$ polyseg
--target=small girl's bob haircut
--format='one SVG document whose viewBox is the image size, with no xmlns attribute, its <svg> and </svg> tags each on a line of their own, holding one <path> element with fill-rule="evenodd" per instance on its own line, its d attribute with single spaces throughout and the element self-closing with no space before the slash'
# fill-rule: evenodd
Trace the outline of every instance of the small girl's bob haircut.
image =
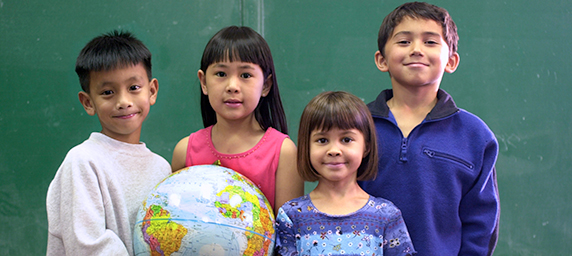
<svg viewBox="0 0 572 256">
<path fill-rule="evenodd" d="M 261 98 L 254 112 L 255 118 L 265 132 L 270 126 L 284 134 L 288 134 L 287 124 L 285 115 L 279 92 L 273 60 L 269 46 L 263 37 L 251 28 L 247 27 L 230 26 L 222 29 L 215 34 L 207 44 L 204 50 L 201 61 L 200 70 L 206 73 L 208 67 L 212 64 L 225 61 L 234 62 L 234 61 L 252 63 L 258 65 L 261 69 L 266 80 L 269 76 L 273 83 L 267 96 Z M 210 104 L 207 96 L 203 94 L 201 89 L 201 111 L 203 120 L 203 124 L 205 128 L 216 123 L 216 113 Z"/>
<path fill-rule="evenodd" d="M 378 160 L 378 151 L 376 135 L 374 123 L 371 114 L 363 101 L 354 95 L 347 92 L 339 91 L 328 91 L 320 94 L 313 98 L 304 109 L 301 118 L 298 135 L 298 150 L 297 159 L 298 171 L 301 177 L 307 181 L 317 181 L 319 177 L 319 173 L 315 170 L 311 164 L 310 155 L 310 136 L 313 131 L 317 130 L 326 132 L 334 128 L 343 130 L 356 129 L 360 131 L 364 136 L 366 149 L 363 160 L 357 171 L 357 180 L 371 180 L 375 178 L 377 174 Z"/>
</svg>

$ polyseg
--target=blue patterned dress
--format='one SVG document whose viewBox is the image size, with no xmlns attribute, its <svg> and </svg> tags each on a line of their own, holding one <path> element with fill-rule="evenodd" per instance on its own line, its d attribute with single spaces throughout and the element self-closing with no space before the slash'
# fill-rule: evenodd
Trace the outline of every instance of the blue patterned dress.
<svg viewBox="0 0 572 256">
<path fill-rule="evenodd" d="M 331 215 L 318 211 L 311 200 L 308 194 L 299 198 L 289 201 L 280 208 L 276 219 L 277 249 L 281 256 L 300 255 L 411 255 L 415 253 L 411 240 L 399 209 L 387 200 L 370 196 L 368 203 L 356 212 L 346 215 Z"/>
</svg>

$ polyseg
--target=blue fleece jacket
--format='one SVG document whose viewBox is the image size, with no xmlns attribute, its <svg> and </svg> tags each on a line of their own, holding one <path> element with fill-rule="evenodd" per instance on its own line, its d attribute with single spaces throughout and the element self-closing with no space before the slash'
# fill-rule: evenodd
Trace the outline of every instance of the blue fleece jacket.
<svg viewBox="0 0 572 256">
<path fill-rule="evenodd" d="M 372 181 L 359 182 L 364 190 L 372 195 L 390 200 L 401 210 L 418 255 L 491 255 L 497 243 L 500 208 L 495 166 L 498 153 L 498 144 L 494 135 L 484 122 L 476 116 L 457 107 L 449 94 L 442 90 L 438 92 L 438 102 L 422 123 L 415 127 L 405 139 L 386 103 L 393 95 L 392 90 L 383 90 L 376 100 L 368 104 L 373 117 L 377 131 L 380 154 L 378 177 Z"/>
</svg>

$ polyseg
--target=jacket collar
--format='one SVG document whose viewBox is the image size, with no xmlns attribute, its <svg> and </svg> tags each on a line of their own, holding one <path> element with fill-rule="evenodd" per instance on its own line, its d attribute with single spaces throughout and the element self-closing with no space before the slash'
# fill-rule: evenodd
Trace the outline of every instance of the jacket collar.
<svg viewBox="0 0 572 256">
<path fill-rule="evenodd" d="M 452 98 L 448 93 L 441 89 L 439 89 L 437 95 L 438 101 L 435 106 L 427 116 L 426 119 L 427 121 L 434 120 L 446 117 L 451 115 L 459 111 L 459 109 L 454 102 Z M 372 115 L 372 116 L 385 118 L 389 117 L 389 108 L 387 105 L 387 101 L 393 97 L 393 92 L 390 88 L 382 91 L 374 101 L 369 103 L 368 106 Z"/>
</svg>

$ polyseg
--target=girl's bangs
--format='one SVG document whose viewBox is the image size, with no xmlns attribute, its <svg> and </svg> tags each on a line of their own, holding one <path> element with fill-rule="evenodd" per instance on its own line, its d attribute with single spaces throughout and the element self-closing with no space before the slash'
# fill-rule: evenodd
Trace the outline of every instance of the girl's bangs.
<svg viewBox="0 0 572 256">
<path fill-rule="evenodd" d="M 254 43 L 247 39 L 235 40 L 224 39 L 213 43 L 209 52 L 205 52 L 207 62 L 207 66 L 214 63 L 226 61 L 233 62 L 244 62 L 256 64 L 260 66 L 263 71 L 267 70 L 266 69 L 266 63 L 264 55 L 258 46 L 254 45 Z"/>
</svg>

